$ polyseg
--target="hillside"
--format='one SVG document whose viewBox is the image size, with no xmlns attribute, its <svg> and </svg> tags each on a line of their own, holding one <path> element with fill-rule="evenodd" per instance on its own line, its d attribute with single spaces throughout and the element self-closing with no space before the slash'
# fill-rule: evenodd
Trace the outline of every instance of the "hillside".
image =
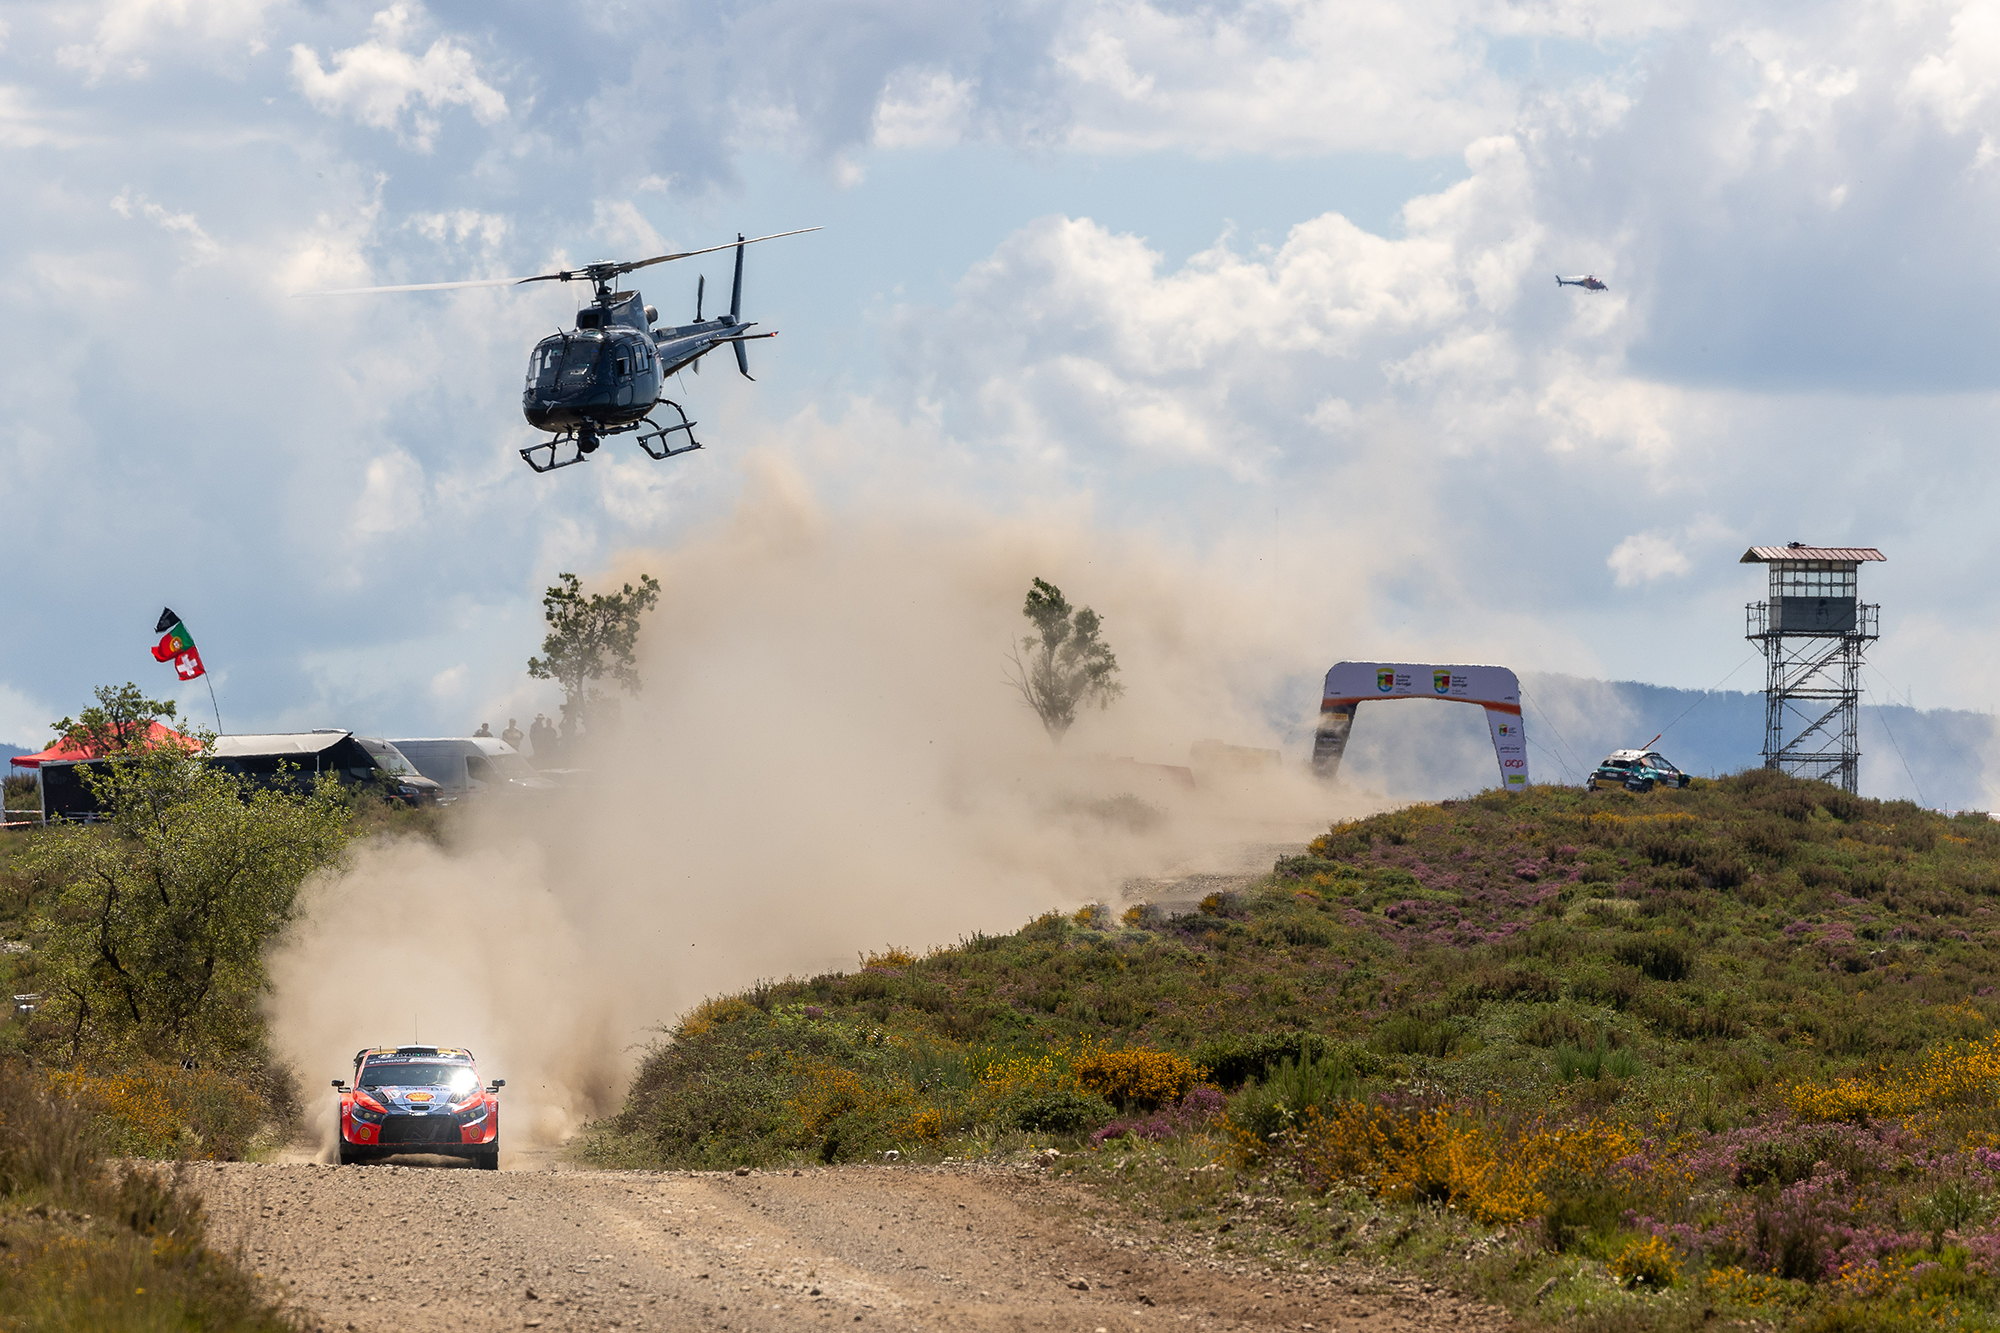
<svg viewBox="0 0 2000 1333">
<path fill-rule="evenodd" d="M 1068 1159 L 1132 1205 L 1210 1234 L 1218 1248 L 1317 1260 L 1345 1252 L 1381 1253 L 1547 1317 L 1668 1327 L 1712 1309 L 1873 1328 L 1892 1318 L 1984 1328 L 1999 1292 L 2000 1230 L 1985 1229 L 2000 1201 L 1993 901 L 2000 890 L 2000 825 L 1978 815 L 1953 818 L 1757 771 L 1646 796 L 1555 788 L 1420 806 L 1337 827 L 1247 893 L 1178 917 L 1090 908 L 920 956 L 892 948 L 850 973 L 765 984 L 689 1013 L 645 1062 L 624 1112 L 592 1142 L 599 1160 L 681 1165 L 1003 1155 L 1042 1146 L 1115 1148 Z M 1135 1162 L 1188 1167 L 1134 1178 Z"/>
</svg>

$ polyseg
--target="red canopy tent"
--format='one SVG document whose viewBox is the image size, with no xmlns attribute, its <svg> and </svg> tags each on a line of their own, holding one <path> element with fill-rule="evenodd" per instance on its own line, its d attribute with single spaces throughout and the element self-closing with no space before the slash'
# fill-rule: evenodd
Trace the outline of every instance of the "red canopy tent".
<svg viewBox="0 0 2000 1333">
<path fill-rule="evenodd" d="M 38 769 L 43 762 L 82 760 L 96 757 L 83 748 L 60 743 L 40 753 L 13 756 L 10 761 L 13 766 L 30 770 Z M 191 747 L 194 743 L 183 735 L 157 722 L 151 722 L 148 740 L 152 746 L 157 746 L 177 742 Z"/>
</svg>

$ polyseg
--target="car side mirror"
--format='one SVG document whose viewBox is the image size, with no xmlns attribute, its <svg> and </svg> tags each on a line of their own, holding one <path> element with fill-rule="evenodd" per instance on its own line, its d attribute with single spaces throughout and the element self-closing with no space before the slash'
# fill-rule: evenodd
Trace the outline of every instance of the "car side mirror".
<svg viewBox="0 0 2000 1333">
<path fill-rule="evenodd" d="M 336 1079 L 331 1081 L 331 1086 L 337 1090 L 345 1090 L 345 1081 Z"/>
<path fill-rule="evenodd" d="M 506 1080 L 502 1079 L 496 1079 L 491 1082 L 488 1088 L 488 1093 L 493 1093 L 497 1092 L 506 1085 Z"/>
</svg>

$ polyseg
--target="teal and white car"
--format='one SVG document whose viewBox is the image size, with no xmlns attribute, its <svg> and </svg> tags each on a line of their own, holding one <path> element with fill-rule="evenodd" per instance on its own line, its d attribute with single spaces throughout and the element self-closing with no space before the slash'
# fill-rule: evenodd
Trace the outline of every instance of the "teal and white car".
<svg viewBox="0 0 2000 1333">
<path fill-rule="evenodd" d="M 1642 792 L 1653 790 L 1657 786 L 1686 787 L 1691 779 L 1657 752 L 1625 749 L 1613 751 L 1585 782 L 1590 790 L 1619 785 L 1629 791 Z"/>
</svg>

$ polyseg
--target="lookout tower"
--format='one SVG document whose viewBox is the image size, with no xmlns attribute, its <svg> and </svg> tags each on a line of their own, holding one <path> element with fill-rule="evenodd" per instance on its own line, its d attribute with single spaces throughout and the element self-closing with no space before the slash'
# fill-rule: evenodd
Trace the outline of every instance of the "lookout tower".
<svg viewBox="0 0 2000 1333">
<path fill-rule="evenodd" d="M 1818 548 L 1794 542 L 1786 546 L 1749 548 L 1740 562 L 1768 565 L 1769 600 L 1746 605 L 1746 637 L 1758 645 L 1766 660 L 1764 766 L 1793 775 L 1837 784 L 1850 793 L 1857 793 L 1859 672 L 1867 645 L 1878 637 L 1879 607 L 1858 600 L 1858 564 L 1886 559 L 1874 548 Z"/>
</svg>

